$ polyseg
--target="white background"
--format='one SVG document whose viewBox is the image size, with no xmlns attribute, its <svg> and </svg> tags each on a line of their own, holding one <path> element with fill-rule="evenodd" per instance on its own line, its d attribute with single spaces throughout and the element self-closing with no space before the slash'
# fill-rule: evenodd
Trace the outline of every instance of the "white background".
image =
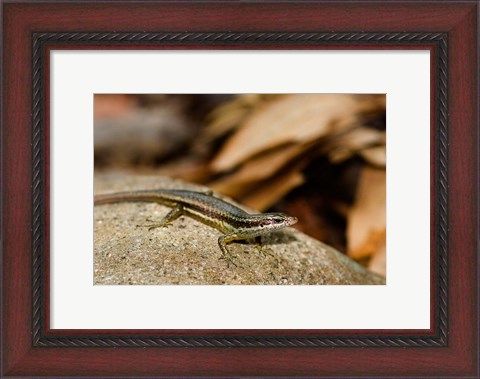
<svg viewBox="0 0 480 379">
<path fill-rule="evenodd" d="M 217 329 L 268 328 L 309 329 L 421 329 L 430 327 L 430 244 L 430 189 L 429 132 L 430 128 L 429 101 L 430 55 L 428 51 L 133 51 L 52 51 L 51 56 L 51 223 L 51 328 L 87 328 L 96 329 L 125 328 L 174 329 L 200 328 Z M 387 93 L 387 285 L 383 286 L 93 286 L 93 98 L 96 93 Z"/>
</svg>

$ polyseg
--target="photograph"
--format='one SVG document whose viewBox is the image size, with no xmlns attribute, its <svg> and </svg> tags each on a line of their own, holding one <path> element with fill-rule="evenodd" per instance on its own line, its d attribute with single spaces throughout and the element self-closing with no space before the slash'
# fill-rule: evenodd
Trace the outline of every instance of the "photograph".
<svg viewBox="0 0 480 379">
<path fill-rule="evenodd" d="M 246 94 L 94 94 L 94 285 L 206 285 L 210 284 L 261 285 L 384 285 L 386 281 L 386 94 Z"/>
</svg>

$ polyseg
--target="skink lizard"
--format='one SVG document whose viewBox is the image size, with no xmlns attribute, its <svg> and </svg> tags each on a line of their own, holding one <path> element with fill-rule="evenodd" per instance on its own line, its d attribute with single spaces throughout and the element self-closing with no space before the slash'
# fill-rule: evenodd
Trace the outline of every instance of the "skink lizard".
<svg viewBox="0 0 480 379">
<path fill-rule="evenodd" d="M 171 222 L 183 214 L 187 215 L 224 233 L 217 241 L 222 252 L 220 259 L 233 263 L 232 256 L 228 250 L 226 244 L 236 240 L 244 240 L 255 238 L 259 245 L 262 236 L 279 229 L 292 225 L 297 222 L 297 218 L 281 213 L 250 214 L 239 208 L 219 198 L 213 196 L 213 192 L 199 192 L 184 190 L 175 190 L 160 189 L 156 190 L 141 190 L 100 195 L 95 196 L 94 201 L 95 205 L 123 202 L 156 202 L 171 207 L 171 210 L 159 223 L 148 225 L 149 229 L 168 226 Z"/>
</svg>

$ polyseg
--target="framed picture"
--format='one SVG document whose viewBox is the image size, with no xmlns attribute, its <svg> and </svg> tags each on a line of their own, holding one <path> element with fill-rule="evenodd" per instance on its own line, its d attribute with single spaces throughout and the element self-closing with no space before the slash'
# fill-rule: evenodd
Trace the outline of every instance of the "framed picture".
<svg viewBox="0 0 480 379">
<path fill-rule="evenodd" d="M 477 2 L 304 3 L 62 2 L 56 3 L 2 3 L 4 19 L 2 153 L 2 376 L 393 376 L 478 377 L 478 197 L 478 137 Z"/>
<path fill-rule="evenodd" d="M 94 178 L 95 198 L 94 226 L 90 225 L 92 205 L 78 200 L 76 214 L 88 231 L 94 229 L 93 282 L 97 285 L 348 285 L 385 284 L 386 187 L 386 94 L 302 93 L 262 94 L 257 93 L 191 94 L 94 94 L 94 176 L 78 166 L 76 177 Z M 251 90 L 256 82 L 259 90 L 277 81 L 277 73 L 267 79 L 267 72 L 284 54 L 254 55 L 238 51 L 213 54 L 181 51 L 178 55 L 172 52 L 148 53 L 147 61 L 152 70 L 143 67 L 144 81 L 137 76 L 137 88 L 145 91 L 178 87 L 179 77 L 167 85 L 169 72 L 187 62 L 196 62 L 180 70 L 187 73 L 182 79 L 184 89 L 196 93 L 198 70 L 213 78 L 222 67 L 256 65 L 257 78 L 249 79 Z M 50 241 L 69 247 L 70 215 L 71 207 L 54 200 L 54 227 L 58 232 Z M 62 159 L 62 167 L 54 165 L 52 187 L 53 192 L 70 192 L 65 187 L 91 186 L 90 180 L 66 179 L 73 165 Z M 301 65 L 308 58 L 311 72 L 338 61 L 336 53 L 297 54 L 287 53 L 288 66 Z M 51 262 L 59 262 L 58 271 L 77 272 L 85 251 L 93 248 L 83 247 L 73 256 L 51 254 Z M 259 289 L 230 288 L 234 304 L 252 304 Z M 349 192 L 358 192 L 348 209 L 348 228 L 335 221 L 334 203 L 349 203 Z M 258 297 L 258 307 L 264 307 L 265 328 L 272 323 L 274 305 L 261 300 L 275 295 L 265 293 Z M 74 87 L 68 75 L 51 81 L 61 84 L 52 91 L 61 98 Z M 76 162 L 91 160 L 91 153 L 80 144 L 79 153 L 63 152 L 54 155 L 70 156 Z M 51 59 L 56 67 L 67 66 L 73 55 L 59 52 Z M 50 128 L 57 141 L 66 130 L 54 114 Z M 338 252 L 347 250 L 352 258 L 368 257 L 370 272 Z M 312 228 L 322 220 L 313 216 L 307 221 L 310 208 L 330 222 L 330 232 L 326 227 Z M 218 310 L 207 316 L 213 328 L 225 319 Z M 423 157 L 411 156 L 412 160 L 425 162 L 423 170 L 428 171 L 428 151 L 423 151 Z M 232 91 L 246 82 L 242 77 L 241 83 L 230 80 L 226 91 Z M 305 238 L 288 227 L 293 225 L 318 240 Z M 252 210 L 243 210 L 223 196 L 230 196 Z M 124 61 L 117 52 L 99 59 Z M 423 101 L 428 105 L 428 81 L 424 81 Z M 238 326 L 250 317 L 246 314 L 230 324 Z M 137 67 L 146 56 L 128 54 L 128 59 L 138 59 Z M 58 288 L 73 288 L 75 281 L 58 284 Z M 82 127 L 86 140 L 91 139 L 92 130 Z M 429 196 L 429 181 L 424 179 L 424 195 Z M 425 54 L 422 59 L 426 74 L 430 67 Z M 338 197 L 331 194 L 339 186 L 345 190 Z M 189 310 L 172 313 L 174 321 Z M 228 79 L 217 76 L 216 81 L 224 86 Z M 193 305 L 195 298 L 186 298 L 181 303 Z M 163 288 L 161 297 L 168 296 L 166 292 L 179 289 Z M 166 76 L 157 73 L 156 66 L 161 66 Z M 293 86 L 285 80 L 284 89 Z M 348 245 L 341 239 L 347 233 Z M 413 132 L 403 127 L 404 135 Z M 382 59 L 376 54 L 377 67 Z M 171 209 L 159 210 L 159 204 Z M 90 102 L 90 92 L 83 98 Z M 97 61 L 97 72 L 103 71 Z M 320 87 L 319 79 L 312 89 Z M 326 205 L 319 199 L 330 199 Z M 422 101 L 412 99 L 412 105 Z M 425 218 L 430 213 L 425 206 Z M 152 88 L 142 87 L 151 82 Z M 69 145 L 60 143 L 60 149 Z"/>
</svg>

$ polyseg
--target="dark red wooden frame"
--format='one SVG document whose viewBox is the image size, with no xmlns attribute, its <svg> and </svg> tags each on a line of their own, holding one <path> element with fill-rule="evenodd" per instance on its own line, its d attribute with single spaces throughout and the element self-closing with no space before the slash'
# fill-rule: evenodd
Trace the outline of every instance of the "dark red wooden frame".
<svg viewBox="0 0 480 379">
<path fill-rule="evenodd" d="M 2 286 L 2 374 L 27 376 L 52 375 L 150 375 L 327 375 L 478 376 L 477 240 L 478 122 L 477 24 L 478 6 L 477 2 L 454 3 L 398 3 L 376 4 L 369 3 L 240 4 L 106 3 L 33 4 L 4 3 L 2 158 L 3 205 L 2 214 L 3 257 Z M 449 45 L 449 148 L 448 152 L 449 184 L 449 291 L 448 345 L 441 347 L 411 348 L 232 348 L 69 348 L 32 346 L 32 250 L 31 231 L 32 213 L 31 120 L 32 98 L 32 33 L 42 31 L 136 31 L 140 30 L 163 31 L 351 31 L 423 31 L 448 33 Z M 71 335 L 72 331 L 55 332 L 45 328 L 46 335 Z M 357 335 L 363 333 L 350 331 L 334 331 L 329 334 Z M 400 331 L 399 335 L 416 334 L 416 330 Z M 92 331 L 77 331 L 78 336 L 92 334 Z M 169 332 L 173 334 L 196 334 L 191 331 Z M 283 48 L 280 44 L 271 43 L 268 48 Z M 242 335 L 243 331 L 217 332 Z M 110 48 L 104 44 L 98 44 L 94 48 Z M 278 336 L 290 331 L 275 331 Z M 133 335 L 139 331 L 121 331 Z M 159 331 L 142 331 L 147 335 Z M 427 40 L 423 48 L 431 48 Z M 379 336 L 383 331 L 372 331 Z M 193 42 L 190 48 L 199 48 Z"/>
</svg>

